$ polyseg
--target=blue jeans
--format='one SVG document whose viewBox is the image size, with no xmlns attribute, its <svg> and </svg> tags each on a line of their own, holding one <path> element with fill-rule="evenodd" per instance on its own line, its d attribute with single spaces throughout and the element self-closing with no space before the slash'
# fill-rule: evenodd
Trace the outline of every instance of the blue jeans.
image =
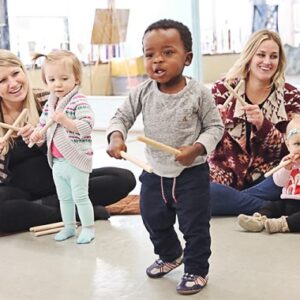
<svg viewBox="0 0 300 300">
<path fill-rule="evenodd" d="M 250 215 L 257 211 L 265 204 L 269 201 L 273 201 L 280 200 L 280 196 L 282 191 L 282 188 L 275 185 L 272 175 L 256 185 L 244 190 L 240 191 L 231 187 L 212 182 L 210 183 L 211 201 L 212 216 L 231 215 L 246 214 Z"/>
<path fill-rule="evenodd" d="M 140 205 L 141 209 L 141 215 L 145 226 L 150 235 L 150 238 L 154 246 L 154 251 L 163 261 L 170 262 L 182 255 L 182 248 L 176 232 L 174 226 L 177 216 L 180 231 L 181 231 L 186 242 L 184 252 L 184 272 L 205 277 L 208 273 L 209 265 L 208 260 L 211 253 L 210 246 L 211 242 L 209 228 L 210 230 L 209 179 L 209 171 L 207 163 L 201 165 L 185 169 L 177 178 L 169 178 L 161 177 L 153 173 L 143 172 L 140 178 L 142 184 Z"/>
</svg>

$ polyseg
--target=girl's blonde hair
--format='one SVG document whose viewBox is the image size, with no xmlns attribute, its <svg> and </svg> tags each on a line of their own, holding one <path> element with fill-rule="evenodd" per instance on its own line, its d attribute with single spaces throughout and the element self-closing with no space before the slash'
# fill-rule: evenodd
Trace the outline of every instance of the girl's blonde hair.
<svg viewBox="0 0 300 300">
<path fill-rule="evenodd" d="M 263 29 L 253 33 L 246 44 L 239 57 L 230 70 L 226 73 L 225 79 L 230 82 L 237 78 L 247 78 L 249 70 L 249 66 L 252 59 L 262 42 L 269 40 L 273 41 L 278 45 L 279 49 L 279 63 L 276 71 L 274 75 L 271 80 L 270 85 L 275 85 L 276 87 L 283 86 L 285 80 L 284 76 L 284 72 L 286 65 L 286 58 L 284 49 L 281 40 L 279 36 L 276 32 L 271 31 L 267 29 Z"/>
<path fill-rule="evenodd" d="M 35 62 L 38 58 L 43 57 L 45 58 L 44 63 L 43 63 L 41 68 L 42 72 L 42 78 L 44 83 L 47 84 L 45 76 L 45 64 L 49 63 L 56 62 L 64 61 L 71 64 L 74 76 L 79 85 L 81 84 L 82 80 L 82 67 L 81 63 L 74 53 L 71 52 L 66 50 L 55 50 L 46 55 L 39 53 L 35 53 L 32 58 Z"/>
<path fill-rule="evenodd" d="M 4 49 L 0 49 L 0 67 L 19 67 L 24 73 L 26 77 L 28 84 L 28 89 L 26 97 L 24 100 L 23 107 L 28 109 L 28 117 L 23 123 L 18 125 L 19 126 L 25 125 L 25 121 L 26 121 L 34 126 L 36 125 L 39 119 L 39 113 L 38 108 L 40 107 L 35 98 L 33 93 L 29 79 L 28 74 L 24 65 L 16 55 L 9 51 Z M 5 155 L 8 151 L 13 142 L 14 136 L 11 136 L 8 141 L 7 145 L 4 148 L 1 154 Z M 4 122 L 3 117 L 2 103 L 4 100 L 0 95 L 0 118 L 1 122 Z M 0 128 L 0 136 L 4 136 L 7 130 Z"/>
</svg>

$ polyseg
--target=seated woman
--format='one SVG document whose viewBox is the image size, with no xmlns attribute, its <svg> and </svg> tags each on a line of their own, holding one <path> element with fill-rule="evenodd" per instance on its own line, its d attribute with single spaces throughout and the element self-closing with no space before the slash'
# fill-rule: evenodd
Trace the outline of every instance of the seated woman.
<svg viewBox="0 0 300 300">
<path fill-rule="evenodd" d="M 253 33 L 235 64 L 227 73 L 225 79 L 216 82 L 212 88 L 213 96 L 221 114 L 225 127 L 224 135 L 213 154 L 208 158 L 211 170 L 211 191 L 212 215 L 236 215 L 241 213 L 252 214 L 263 205 L 264 201 L 273 200 L 279 200 L 281 189 L 274 184 L 272 178 L 263 181 L 264 174 L 278 164 L 282 158 L 288 153 L 284 141 L 284 133 L 288 122 L 291 118 L 292 113 L 300 113 L 300 92 L 293 86 L 285 82 L 284 75 L 286 60 L 283 47 L 280 38 L 277 33 L 264 29 Z M 226 87 L 227 83 L 238 92 L 243 101 L 239 101 L 235 96 L 228 104 L 223 105 L 231 94 Z"/>
<path fill-rule="evenodd" d="M 47 161 L 45 146 L 40 148 L 36 146 L 31 148 L 27 147 L 28 139 L 38 121 L 41 110 L 41 103 L 34 97 L 24 65 L 11 51 L 0 49 L 0 122 L 13 124 L 24 108 L 28 108 L 28 116 L 27 123 L 23 122 L 19 123 L 20 130 L 12 134 L 5 142 L 2 138 L 8 130 L 0 127 L 0 232 L 13 232 L 26 230 L 33 226 L 61 221 L 61 214 L 51 171 Z M 110 167 L 93 169 L 90 175 L 89 186 L 89 196 L 94 206 L 95 219 L 106 219 L 110 216 L 103 206 L 114 203 L 126 196 L 136 185 L 135 177 L 129 170 Z"/>
</svg>

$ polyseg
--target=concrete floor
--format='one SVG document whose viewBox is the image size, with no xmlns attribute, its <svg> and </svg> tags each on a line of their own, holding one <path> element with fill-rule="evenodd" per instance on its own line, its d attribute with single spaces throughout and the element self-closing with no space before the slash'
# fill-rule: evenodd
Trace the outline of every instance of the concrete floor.
<svg viewBox="0 0 300 300">
<path fill-rule="evenodd" d="M 136 300 L 183 299 L 176 292 L 175 288 L 183 273 L 182 266 L 160 279 L 151 279 L 146 276 L 145 269 L 156 259 L 147 233 L 139 216 L 112 216 L 109 221 L 96 221 L 96 239 L 89 245 L 77 245 L 74 238 L 58 243 L 53 240 L 53 235 L 35 237 L 29 232 L 0 237 L 1 276 L 0 283 L 0 300 L 94 300 L 98 299 L 109 300 Z M 213 218 L 211 222 L 212 247 L 211 266 L 208 285 L 198 294 L 188 297 L 192 299 L 229 300 L 299 299 L 300 291 L 300 257 L 299 253 L 300 245 L 299 234 L 287 234 L 245 233 L 238 226 L 235 218 L 223 218 Z M 140 170 L 129 162 L 112 160 L 105 153 L 105 138 L 103 133 L 96 132 L 94 136 L 95 166 L 116 165 L 129 168 L 138 176 Z M 143 159 L 143 144 L 134 141 L 136 134 L 130 134 L 127 151 Z M 133 193 L 138 193 L 139 183 Z"/>
<path fill-rule="evenodd" d="M 75 238 L 59 243 L 55 242 L 52 235 L 37 238 L 28 232 L 0 238 L 0 254 L 2 258 L 1 266 L 0 299 L 11 300 L 72 300 L 115 300 L 119 299 L 136 300 L 183 299 L 176 293 L 175 288 L 183 273 L 182 266 L 160 279 L 151 279 L 146 276 L 145 269 L 155 258 L 147 233 L 142 223 L 140 216 L 112 216 L 109 221 L 96 221 L 96 239 L 89 245 L 76 245 Z M 207 287 L 198 294 L 188 297 L 192 299 L 230 300 L 253 300 L 270 299 L 274 300 L 291 299 L 299 299 L 300 289 L 300 257 L 299 253 L 300 245 L 299 234 L 282 234 L 270 235 L 266 233 L 245 233 L 238 228 L 235 218 L 213 218 L 211 222 L 212 247 L 211 268 Z"/>
</svg>

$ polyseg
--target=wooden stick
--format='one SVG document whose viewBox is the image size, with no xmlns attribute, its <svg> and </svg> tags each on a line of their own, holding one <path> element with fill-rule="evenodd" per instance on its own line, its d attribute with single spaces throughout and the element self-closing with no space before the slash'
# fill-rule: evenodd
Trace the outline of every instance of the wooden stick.
<svg viewBox="0 0 300 300">
<path fill-rule="evenodd" d="M 26 109 L 23 109 L 21 113 L 19 115 L 15 121 L 12 125 L 12 126 L 16 126 L 16 128 L 18 124 L 27 116 L 28 110 L 28 109 L 24 108 Z M 10 136 L 14 131 L 15 130 L 9 129 L 6 133 L 1 139 L 1 142 L 5 142 Z"/>
<path fill-rule="evenodd" d="M 138 136 L 137 139 L 138 140 L 147 144 L 162 151 L 172 154 L 176 155 L 181 154 L 181 151 L 177 149 L 159 142 L 156 141 L 152 139 L 148 138 L 144 136 Z"/>
<path fill-rule="evenodd" d="M 153 168 L 149 165 L 142 161 L 134 157 L 123 151 L 120 151 L 121 156 L 125 159 L 135 164 L 145 170 L 146 172 L 151 173 L 153 172 Z"/>
<path fill-rule="evenodd" d="M 269 171 L 265 173 L 264 177 L 268 177 L 272 175 L 279 170 L 284 167 L 291 163 L 293 161 L 290 159 L 288 160 L 283 162 Z"/>
<path fill-rule="evenodd" d="M 34 232 L 34 236 L 38 237 L 41 236 L 47 235 L 49 234 L 56 233 L 62 230 L 65 227 L 56 227 L 58 228 L 54 228 L 46 230 Z"/>
<path fill-rule="evenodd" d="M 223 102 L 223 107 L 227 107 L 227 106 L 232 99 L 233 99 L 234 96 L 231 92 L 230 95 L 224 103 Z M 239 89 L 244 82 L 244 81 L 245 80 L 241 79 L 238 84 L 235 88 L 234 91 L 237 93 Z"/>
<path fill-rule="evenodd" d="M 40 131 L 41 134 L 44 135 L 48 129 L 49 128 L 55 123 L 53 119 L 50 119 L 46 124 Z M 34 142 L 30 142 L 28 145 L 29 148 L 32 148 L 35 143 Z"/>
<path fill-rule="evenodd" d="M 13 130 L 14 131 L 18 131 L 22 128 L 14 126 L 9 124 L 0 122 L 0 127 Z"/>
<path fill-rule="evenodd" d="M 237 98 L 241 104 L 243 106 L 247 105 L 247 104 L 243 98 L 238 94 L 237 93 L 227 82 L 224 82 L 224 85 L 233 96 Z"/>
<path fill-rule="evenodd" d="M 28 230 L 32 232 L 44 231 L 50 229 L 56 228 L 60 227 L 59 228 L 64 226 L 63 222 L 57 222 L 59 223 L 55 223 L 43 225 L 32 227 Z"/>
</svg>

